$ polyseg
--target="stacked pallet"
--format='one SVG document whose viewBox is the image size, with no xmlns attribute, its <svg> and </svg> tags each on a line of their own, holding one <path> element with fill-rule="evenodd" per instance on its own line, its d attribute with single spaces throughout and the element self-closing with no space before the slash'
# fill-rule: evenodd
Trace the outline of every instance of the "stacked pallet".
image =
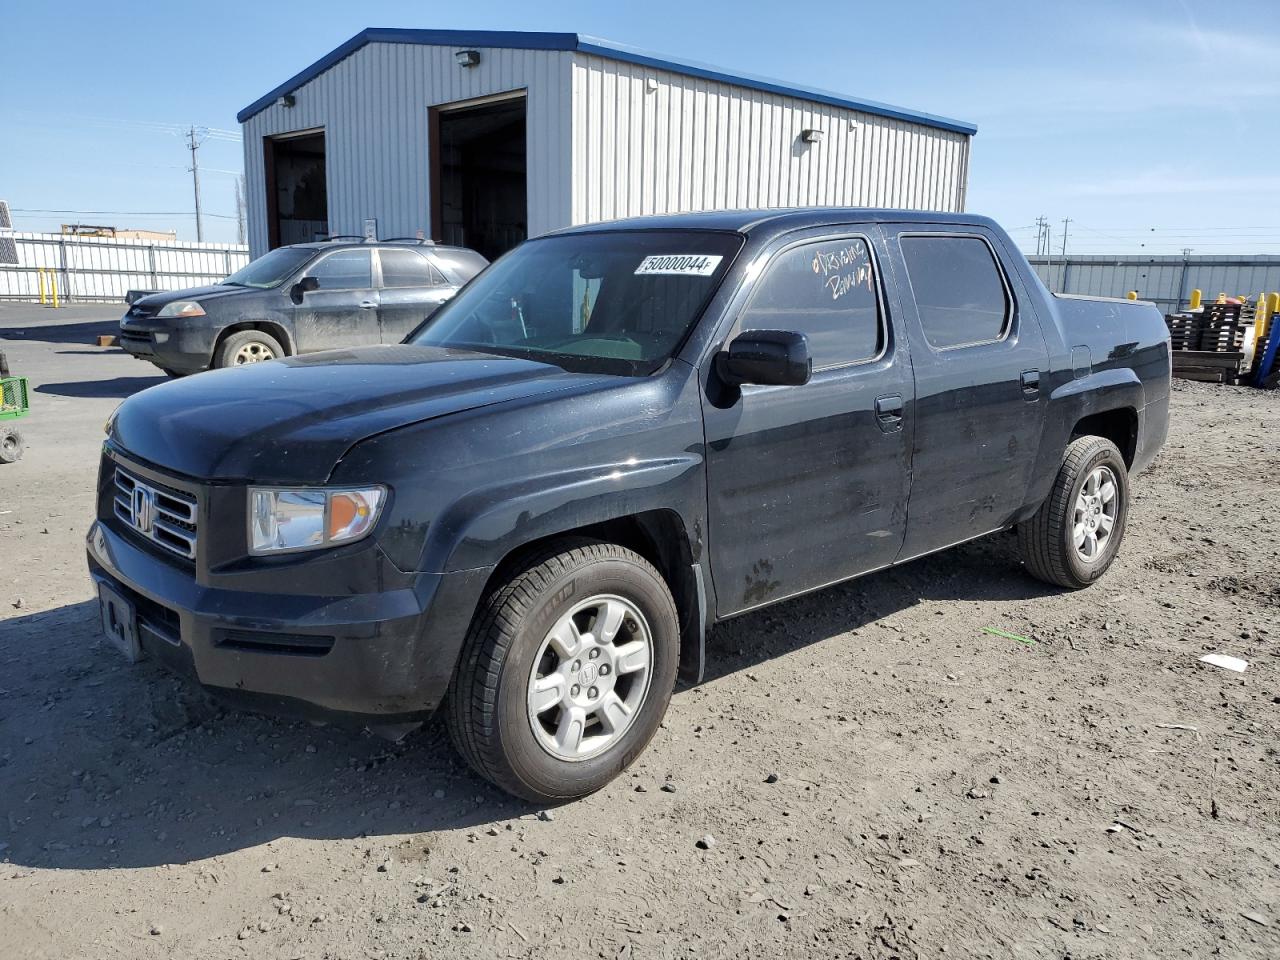
<svg viewBox="0 0 1280 960">
<path fill-rule="evenodd" d="M 1206 306 L 1202 311 L 1166 315 L 1173 352 L 1173 376 L 1184 379 L 1220 383 L 1235 383 L 1239 380 L 1244 353 L 1241 348 L 1245 329 L 1241 304 L 1216 303 Z"/>
</svg>

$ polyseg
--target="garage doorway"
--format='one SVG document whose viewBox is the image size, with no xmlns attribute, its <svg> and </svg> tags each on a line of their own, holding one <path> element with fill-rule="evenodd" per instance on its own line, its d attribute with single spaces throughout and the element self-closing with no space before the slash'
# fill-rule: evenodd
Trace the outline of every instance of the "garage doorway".
<svg viewBox="0 0 1280 960">
<path fill-rule="evenodd" d="M 269 248 L 311 241 L 329 236 L 326 172 L 325 137 L 323 128 L 264 138 L 264 152 Z"/>
<path fill-rule="evenodd" d="M 441 242 L 472 248 L 492 261 L 527 238 L 527 99 L 523 92 L 477 103 L 431 107 L 430 123 L 432 132 L 431 155 L 432 234 Z"/>
</svg>

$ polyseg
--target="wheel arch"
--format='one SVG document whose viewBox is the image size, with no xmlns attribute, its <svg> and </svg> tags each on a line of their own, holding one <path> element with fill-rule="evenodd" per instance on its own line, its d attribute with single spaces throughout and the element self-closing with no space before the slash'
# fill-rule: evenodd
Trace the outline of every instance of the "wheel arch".
<svg viewBox="0 0 1280 960">
<path fill-rule="evenodd" d="M 695 545 L 683 518 L 674 509 L 660 508 L 627 514 L 546 533 L 515 546 L 506 553 L 494 568 L 481 592 L 483 597 L 531 561 L 533 557 L 554 548 L 555 544 L 583 538 L 616 544 L 634 551 L 652 564 L 662 576 L 672 593 L 680 620 L 680 674 L 684 678 L 696 683 L 702 679 L 705 656 L 706 617 L 709 607 L 704 576 L 695 557 Z"/>
<path fill-rule="evenodd" d="M 219 331 L 213 347 L 212 355 L 215 360 L 220 349 L 227 338 L 236 333 L 247 330 L 255 330 L 270 335 L 280 343 L 284 350 L 286 355 L 291 356 L 296 354 L 296 348 L 292 338 L 286 328 L 278 322 L 258 319 L 244 319 L 235 321 Z"/>
</svg>

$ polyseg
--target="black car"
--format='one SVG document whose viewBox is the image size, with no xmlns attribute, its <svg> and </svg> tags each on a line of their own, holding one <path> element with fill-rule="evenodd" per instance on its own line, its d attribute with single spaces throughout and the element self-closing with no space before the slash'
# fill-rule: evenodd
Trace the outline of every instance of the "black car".
<svg viewBox="0 0 1280 960">
<path fill-rule="evenodd" d="M 1171 354 L 1164 319 L 1152 303 L 1052 296 L 1002 229 L 986 218 L 863 208 L 682 215 L 586 226 L 528 241 L 484 271 L 403 346 L 332 351 L 162 384 L 125 400 L 108 426 L 88 555 L 108 635 L 132 657 L 151 655 L 221 695 L 260 709 L 344 718 L 399 732 L 442 704 L 455 744 L 474 768 L 507 790 L 542 802 L 579 796 L 601 787 L 635 758 L 660 726 L 678 672 L 700 679 L 709 626 L 745 612 L 1005 529 L 1016 528 L 1027 571 L 1058 587 L 1084 588 L 1106 573 L 1120 546 L 1129 513 L 1129 477 L 1150 463 L 1167 435 Z M 827 650 L 813 682 L 842 665 Z"/>
<path fill-rule="evenodd" d="M 123 349 L 174 376 L 335 348 L 400 342 L 488 263 L 482 256 L 468 249 L 421 242 L 360 242 L 328 241 L 279 247 L 214 285 L 147 295 L 134 301 L 120 322 L 119 340 Z"/>
</svg>

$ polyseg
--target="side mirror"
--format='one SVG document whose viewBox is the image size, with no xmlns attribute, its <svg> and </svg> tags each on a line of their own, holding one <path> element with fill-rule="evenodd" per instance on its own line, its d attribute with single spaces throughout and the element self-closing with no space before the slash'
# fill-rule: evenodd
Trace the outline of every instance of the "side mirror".
<svg viewBox="0 0 1280 960">
<path fill-rule="evenodd" d="M 296 304 L 301 304 L 306 293 L 311 292 L 319 288 L 319 283 L 318 278 L 311 276 L 305 276 L 290 289 L 290 299 Z"/>
<path fill-rule="evenodd" d="M 812 363 L 805 335 L 797 332 L 762 330 L 750 330 L 741 334 L 730 343 L 727 350 L 716 357 L 719 375 L 729 384 L 786 385 L 804 385 L 811 379 Z"/>
</svg>

